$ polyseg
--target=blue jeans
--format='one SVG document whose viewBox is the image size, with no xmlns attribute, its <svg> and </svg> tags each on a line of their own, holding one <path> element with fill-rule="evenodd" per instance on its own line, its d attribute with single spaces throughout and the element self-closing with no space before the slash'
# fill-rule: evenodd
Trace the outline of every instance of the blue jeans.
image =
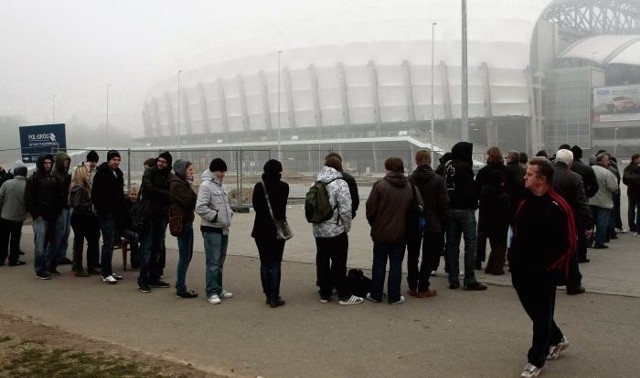
<svg viewBox="0 0 640 378">
<path fill-rule="evenodd" d="M 632 194 L 628 194 L 628 224 L 630 231 L 638 232 L 638 227 L 640 224 L 640 198 L 636 195 Z"/>
<path fill-rule="evenodd" d="M 112 258 L 116 227 L 116 222 L 114 217 L 112 216 L 97 215 L 98 223 L 101 231 L 103 243 L 101 251 L 101 274 L 103 278 L 113 274 L 112 265 Z"/>
<path fill-rule="evenodd" d="M 43 273 L 49 270 L 55 270 L 57 266 L 57 257 L 55 254 L 55 248 L 48 248 L 49 245 L 59 245 L 59 236 L 56 225 L 58 221 L 59 216 L 53 220 L 46 220 L 41 217 L 33 221 L 34 245 L 34 253 L 35 257 L 34 262 L 34 268 L 36 273 Z"/>
<path fill-rule="evenodd" d="M 446 234 L 447 240 L 447 248 L 446 255 L 449 277 L 449 283 L 457 283 L 460 271 L 459 265 L 460 243 L 462 235 L 464 238 L 465 249 L 464 262 L 464 283 L 468 285 L 476 282 L 474 267 L 475 267 L 476 251 L 476 246 L 477 242 L 476 235 L 476 227 L 475 210 L 461 209 L 453 209 L 448 210 L 449 218 Z"/>
<path fill-rule="evenodd" d="M 386 264 L 388 259 L 390 264 L 389 271 L 389 277 L 387 290 L 389 303 L 393 303 L 400 300 L 401 292 L 402 266 L 405 250 L 405 245 L 392 244 L 388 243 L 378 243 L 374 242 L 372 272 L 371 297 L 376 300 L 380 301 L 382 297 L 386 271 Z"/>
<path fill-rule="evenodd" d="M 611 215 L 612 209 L 608 209 L 592 205 L 590 208 L 593 216 L 596 229 L 594 239 L 594 246 L 599 247 L 604 246 L 607 236 L 609 227 L 609 223 L 611 219 Z"/>
<path fill-rule="evenodd" d="M 278 300 L 280 296 L 281 270 L 281 266 L 285 242 L 284 240 L 270 239 L 255 239 L 256 246 L 257 246 L 260 258 L 260 274 L 263 291 L 267 300 L 274 302 Z"/>
<path fill-rule="evenodd" d="M 223 288 L 222 284 L 223 272 L 223 268 L 227 252 L 228 240 L 228 235 L 224 235 L 221 233 L 210 231 L 202 231 L 206 258 L 206 290 L 207 298 L 209 298 L 213 295 L 221 295 Z"/>
<path fill-rule="evenodd" d="M 159 281 L 162 275 L 163 261 L 160 260 L 163 253 L 164 242 L 168 220 L 166 217 L 158 217 L 152 216 L 145 224 L 139 235 L 140 239 L 140 272 L 138 280 L 138 285 L 147 285 L 153 282 Z"/>
<path fill-rule="evenodd" d="M 177 268 L 177 275 L 176 284 L 175 284 L 177 293 L 182 293 L 187 292 L 186 279 L 187 270 L 193 254 L 193 242 L 194 238 L 193 223 L 183 223 L 183 229 L 181 235 L 177 237 L 179 257 Z"/>
</svg>

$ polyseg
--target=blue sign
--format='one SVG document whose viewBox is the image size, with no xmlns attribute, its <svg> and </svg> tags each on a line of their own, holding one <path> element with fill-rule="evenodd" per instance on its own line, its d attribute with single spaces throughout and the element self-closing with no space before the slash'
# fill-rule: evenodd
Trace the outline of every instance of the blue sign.
<svg viewBox="0 0 640 378">
<path fill-rule="evenodd" d="M 23 163 L 35 163 L 39 155 L 46 153 L 55 153 L 59 150 L 66 150 L 66 141 L 65 124 L 46 124 L 48 125 L 19 126 L 20 141 L 22 158 Z"/>
</svg>

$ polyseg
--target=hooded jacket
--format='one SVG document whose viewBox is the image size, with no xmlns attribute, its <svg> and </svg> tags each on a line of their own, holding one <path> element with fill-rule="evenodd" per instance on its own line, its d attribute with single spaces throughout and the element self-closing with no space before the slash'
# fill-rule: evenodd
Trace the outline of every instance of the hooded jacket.
<svg viewBox="0 0 640 378">
<path fill-rule="evenodd" d="M 368 222 L 371 227 L 371 238 L 376 243 L 388 243 L 398 245 L 402 245 L 406 244 L 406 227 L 407 211 L 413 199 L 413 192 L 408 179 L 400 172 L 390 172 L 383 179 L 376 182 L 372 188 L 366 204 L 366 214 Z M 417 198 L 418 203 L 422 203 L 422 198 Z M 415 193 L 419 194 L 419 190 Z"/>
<path fill-rule="evenodd" d="M 579 159 L 574 158 L 573 162 L 571 165 L 570 170 L 578 174 L 582 177 L 584 187 L 585 195 L 589 198 L 593 197 L 597 192 L 599 188 L 599 185 L 593 169 L 592 167 L 586 164 Z"/>
<path fill-rule="evenodd" d="M 118 168 L 112 171 L 107 162 L 103 162 L 96 170 L 96 174 L 93 180 L 91 196 L 96 211 L 98 215 L 110 217 L 120 218 L 124 216 L 126 212 L 124 193 L 124 185 L 123 172 Z"/>
<path fill-rule="evenodd" d="M 158 170 L 157 166 L 144 171 L 141 187 L 141 202 L 148 202 L 152 204 L 152 215 L 156 217 L 161 217 L 168 218 L 169 214 L 170 201 L 169 190 L 169 180 L 171 173 L 171 169 L 168 167 L 162 170 Z"/>
<path fill-rule="evenodd" d="M 598 184 L 599 188 L 596 194 L 589 199 L 589 205 L 600 207 L 600 208 L 611 209 L 614 207 L 613 196 L 619 189 L 615 175 L 608 169 L 600 165 L 595 164 L 593 168 Z"/>
<path fill-rule="evenodd" d="M 331 238 L 350 231 L 352 220 L 352 201 L 348 185 L 342 178 L 342 174 L 332 167 L 323 166 L 317 177 L 316 181 L 320 181 L 328 183 L 326 187 L 331 207 L 335 209 L 331 218 L 319 224 L 313 224 L 313 233 L 315 238 Z"/>
<path fill-rule="evenodd" d="M 627 187 L 627 195 L 636 197 L 640 196 L 640 165 L 631 162 L 623 171 L 623 182 Z"/>
<path fill-rule="evenodd" d="M 439 233 L 443 232 L 443 227 L 446 211 L 449 205 L 449 199 L 443 178 L 435 173 L 429 165 L 419 165 L 410 177 L 409 181 L 416 186 L 419 190 L 424 203 L 427 226 L 426 233 Z"/>
<path fill-rule="evenodd" d="M 253 190 L 252 199 L 252 203 L 255 213 L 255 218 L 251 234 L 252 238 L 261 239 L 277 240 L 277 236 L 276 229 L 267 204 L 262 181 L 266 188 L 273 213 L 273 217 L 277 220 L 286 220 L 286 209 L 289 192 L 289 185 L 281 180 L 280 175 L 272 175 L 263 173 L 261 182 L 256 183 Z"/>
<path fill-rule="evenodd" d="M 228 235 L 233 215 L 229 201 L 227 188 L 222 183 L 221 179 L 213 176 L 212 172 L 207 169 L 201 174 L 202 181 L 198 192 L 195 212 L 202 218 L 201 223 L 201 230 L 220 232 L 224 235 Z"/>
<path fill-rule="evenodd" d="M 58 152 L 55 156 L 52 170 L 52 174 L 56 177 L 61 184 L 61 206 L 64 208 L 70 208 L 67 200 L 71 181 L 71 176 L 69 173 L 69 167 L 65 167 L 65 161 L 70 161 L 70 158 L 67 153 L 63 152 Z"/>
<path fill-rule="evenodd" d="M 454 210 L 476 210 L 478 207 L 478 194 L 475 189 L 474 176 L 472 165 L 472 158 L 473 144 L 466 142 L 459 142 L 452 147 L 451 158 L 452 165 L 455 170 L 453 181 L 456 189 L 448 191 L 450 201 L 449 205 L 449 209 Z"/>
<path fill-rule="evenodd" d="M 195 217 L 194 213 L 196 204 L 197 196 L 193 190 L 191 185 L 183 175 L 173 174 L 169 176 L 170 194 L 170 216 L 182 216 L 182 223 L 184 224 L 193 223 Z M 176 163 L 176 168 L 178 164 Z"/>
<path fill-rule="evenodd" d="M 27 210 L 32 216 L 34 220 L 42 216 L 46 220 L 55 220 L 57 216 L 61 214 L 62 208 L 61 194 L 62 186 L 58 180 L 53 176 L 51 172 L 45 172 L 44 165 L 44 160 L 47 159 L 53 161 L 53 156 L 50 154 L 39 156 L 36 163 L 37 170 L 27 179 L 25 194 L 25 203 Z"/>
</svg>

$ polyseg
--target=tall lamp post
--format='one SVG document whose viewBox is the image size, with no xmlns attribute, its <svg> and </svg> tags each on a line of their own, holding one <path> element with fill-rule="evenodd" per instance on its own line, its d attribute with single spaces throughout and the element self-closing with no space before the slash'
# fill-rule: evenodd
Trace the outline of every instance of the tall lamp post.
<svg viewBox="0 0 640 378">
<path fill-rule="evenodd" d="M 179 70 L 177 74 L 177 82 L 178 86 L 177 91 L 177 113 L 176 132 L 177 136 L 178 148 L 181 148 L 180 131 L 180 101 L 181 83 L 180 78 L 181 80 L 181 70 Z"/>
<path fill-rule="evenodd" d="M 109 95 L 110 83 L 108 83 L 106 89 L 106 116 L 105 137 L 105 142 L 107 150 L 109 148 L 108 144 L 109 124 Z"/>
<path fill-rule="evenodd" d="M 55 100 L 56 96 L 54 95 L 53 94 L 52 101 L 52 123 L 55 123 Z"/>
<path fill-rule="evenodd" d="M 614 156 L 618 157 L 617 156 L 618 142 L 617 134 L 618 132 L 618 127 L 615 127 L 614 130 Z"/>
<path fill-rule="evenodd" d="M 462 86 L 461 121 L 461 133 L 462 141 L 469 141 L 468 107 L 468 77 L 467 73 L 468 69 L 467 56 L 467 0 L 462 0 Z"/>
<path fill-rule="evenodd" d="M 282 52 L 280 49 L 278 52 L 278 73 L 277 77 L 278 83 L 277 87 L 278 97 L 277 106 L 278 110 L 277 117 L 277 140 L 278 160 L 280 161 L 282 160 L 281 141 L 281 125 L 280 121 L 281 111 L 281 82 L 281 56 Z"/>
<path fill-rule="evenodd" d="M 435 32 L 435 27 L 438 23 L 432 23 L 431 38 L 432 45 L 431 54 L 431 122 L 430 126 L 431 142 L 431 146 L 432 154 L 436 153 L 435 152 L 434 143 L 435 139 L 434 120 L 435 115 L 434 106 L 434 64 L 435 44 L 435 40 L 434 36 Z M 435 158 L 435 156 L 432 157 Z"/>
</svg>

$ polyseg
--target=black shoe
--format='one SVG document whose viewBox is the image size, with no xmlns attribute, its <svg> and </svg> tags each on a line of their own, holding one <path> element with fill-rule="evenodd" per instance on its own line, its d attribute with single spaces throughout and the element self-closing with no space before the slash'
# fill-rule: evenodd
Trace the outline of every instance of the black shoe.
<svg viewBox="0 0 640 378">
<path fill-rule="evenodd" d="M 578 259 L 578 263 L 589 263 L 590 261 L 590 259 L 586 258 L 582 258 L 584 259 Z"/>
<path fill-rule="evenodd" d="M 571 288 L 567 287 L 567 294 L 570 295 L 577 295 L 582 294 L 586 292 L 585 288 L 582 286 L 577 286 L 579 287 L 575 287 Z"/>
<path fill-rule="evenodd" d="M 60 260 L 59 259 L 58 265 L 67 265 L 72 264 L 72 261 L 68 258 L 65 257 L 64 259 Z"/>
<path fill-rule="evenodd" d="M 38 272 L 35 277 L 38 279 L 43 280 L 50 280 L 51 278 L 51 276 L 45 271 L 41 272 Z"/>
<path fill-rule="evenodd" d="M 18 266 L 25 265 L 26 263 L 26 262 L 18 260 L 14 262 L 10 262 L 9 265 L 10 266 Z"/>
<path fill-rule="evenodd" d="M 48 273 L 52 276 L 60 276 L 61 274 L 60 272 L 55 269 L 52 269 L 48 270 Z"/>
<path fill-rule="evenodd" d="M 284 306 L 285 305 L 285 301 L 282 298 L 278 297 L 278 299 L 274 301 L 270 301 L 269 305 L 270 305 L 271 308 L 275 308 L 277 307 Z"/>
<path fill-rule="evenodd" d="M 177 293 L 177 297 L 180 298 L 186 298 L 184 299 L 193 298 L 197 298 L 198 296 L 198 294 L 193 291 L 189 291 L 185 292 L 181 292 Z"/>
<path fill-rule="evenodd" d="M 168 288 L 172 286 L 170 284 L 160 280 L 152 282 L 149 283 L 150 288 L 151 287 L 160 288 Z"/>
<path fill-rule="evenodd" d="M 608 246 L 603 244 L 604 245 L 596 245 L 592 248 L 595 249 L 606 249 L 610 248 Z"/>
<path fill-rule="evenodd" d="M 19 253 L 19 255 L 25 255 L 25 252 L 20 250 Z"/>
<path fill-rule="evenodd" d="M 96 268 L 88 268 L 87 271 L 88 274 L 93 275 L 101 275 L 101 273 L 100 271 L 95 269 Z"/>
<path fill-rule="evenodd" d="M 141 284 L 143 285 L 139 285 L 139 289 L 138 290 L 142 293 L 150 293 L 151 291 L 151 287 L 150 289 L 149 285 Z"/>
<path fill-rule="evenodd" d="M 470 291 L 482 291 L 487 290 L 487 286 L 479 282 L 473 282 L 475 283 L 468 284 L 464 284 L 463 289 L 463 290 Z"/>
<path fill-rule="evenodd" d="M 460 283 L 458 282 L 451 282 L 449 285 L 449 289 L 458 289 L 460 287 Z"/>
</svg>

